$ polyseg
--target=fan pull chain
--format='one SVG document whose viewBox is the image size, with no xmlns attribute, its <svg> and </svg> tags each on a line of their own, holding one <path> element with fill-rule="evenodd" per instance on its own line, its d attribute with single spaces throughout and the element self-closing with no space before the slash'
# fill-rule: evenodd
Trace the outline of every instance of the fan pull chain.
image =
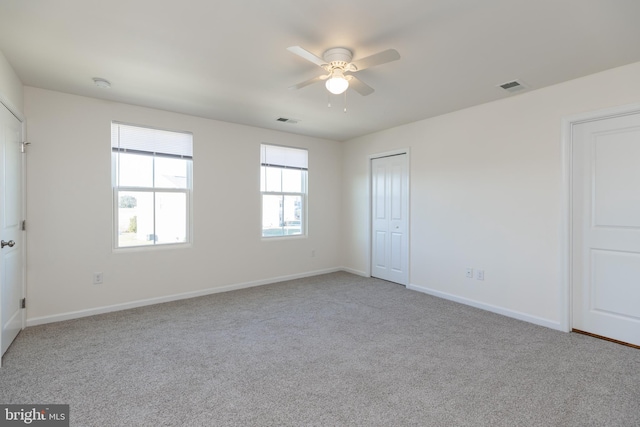
<svg viewBox="0 0 640 427">
<path fill-rule="evenodd" d="M 347 92 L 345 89 L 344 96 L 344 113 L 347 113 Z"/>
<path fill-rule="evenodd" d="M 327 92 L 328 106 L 328 108 L 331 108 L 331 96 L 329 92 Z"/>
</svg>

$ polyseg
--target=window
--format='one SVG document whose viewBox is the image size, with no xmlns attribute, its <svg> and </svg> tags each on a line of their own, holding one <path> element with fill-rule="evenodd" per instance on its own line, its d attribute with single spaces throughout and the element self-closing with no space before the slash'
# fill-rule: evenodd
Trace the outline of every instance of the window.
<svg viewBox="0 0 640 427">
<path fill-rule="evenodd" d="M 114 242 L 116 248 L 186 243 L 190 241 L 190 204 L 192 185 L 192 134 L 188 133 L 166 131 L 118 123 L 113 122 L 112 127 L 112 173 L 114 208 Z"/>
<path fill-rule="evenodd" d="M 305 234 L 306 226 L 306 205 L 308 154 L 308 150 L 261 144 L 261 184 L 262 206 L 262 237 L 268 237 L 298 235 Z"/>
</svg>

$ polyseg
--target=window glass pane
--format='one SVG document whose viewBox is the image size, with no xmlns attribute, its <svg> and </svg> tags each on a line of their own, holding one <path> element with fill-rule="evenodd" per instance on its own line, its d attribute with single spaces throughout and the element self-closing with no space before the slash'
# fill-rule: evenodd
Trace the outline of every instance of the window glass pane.
<svg viewBox="0 0 640 427">
<path fill-rule="evenodd" d="M 262 206 L 263 206 L 262 219 L 262 235 L 265 237 L 283 235 L 283 218 L 282 214 L 283 196 L 279 195 L 263 195 Z"/>
<path fill-rule="evenodd" d="M 116 123 L 112 123 L 112 169 L 116 208 L 115 223 L 116 247 L 151 246 L 157 244 L 184 243 L 190 241 L 189 204 L 192 182 L 192 134 L 184 132 L 173 132 Z M 124 191 L 128 187 L 131 191 Z"/>
<path fill-rule="evenodd" d="M 133 246 L 150 245 L 154 244 L 153 237 L 153 193 L 147 192 L 134 192 L 118 191 L 118 246 L 122 247 Z"/>
<path fill-rule="evenodd" d="M 300 149 L 261 144 L 261 186 L 263 211 L 262 212 L 262 237 L 297 235 L 303 234 L 306 226 L 303 222 L 305 217 L 304 206 L 307 189 L 307 161 L 308 151 Z"/>
<path fill-rule="evenodd" d="M 156 192 L 156 241 L 158 244 L 177 243 L 183 243 L 187 241 L 186 236 L 187 225 L 186 210 L 186 193 L 170 193 Z"/>
<path fill-rule="evenodd" d="M 266 167 L 266 180 L 265 191 L 270 192 L 278 192 L 282 191 L 282 169 L 280 168 Z"/>
<path fill-rule="evenodd" d="M 189 160 L 177 158 L 159 157 L 155 157 L 155 165 L 154 169 L 155 173 L 155 187 L 164 188 L 188 188 L 187 175 L 187 163 Z"/>
<path fill-rule="evenodd" d="M 304 172 L 302 170 L 288 169 L 282 169 L 282 182 L 283 192 L 289 192 L 302 193 L 302 176 Z"/>
<path fill-rule="evenodd" d="M 117 173 L 119 173 L 119 186 L 140 187 L 153 187 L 153 157 L 149 155 L 141 155 L 125 153 L 119 153 L 117 157 L 119 162 Z"/>
<path fill-rule="evenodd" d="M 292 235 L 301 234 L 302 226 L 301 216 L 302 200 L 302 196 L 296 196 L 284 195 L 283 214 L 284 221 L 283 222 L 283 234 L 288 235 Z"/>
</svg>

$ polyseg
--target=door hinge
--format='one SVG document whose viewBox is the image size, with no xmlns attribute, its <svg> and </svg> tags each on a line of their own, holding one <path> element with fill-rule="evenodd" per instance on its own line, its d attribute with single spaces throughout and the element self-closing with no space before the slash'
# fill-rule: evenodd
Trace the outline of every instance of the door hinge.
<svg viewBox="0 0 640 427">
<path fill-rule="evenodd" d="M 25 309 L 26 307 L 26 298 L 22 298 L 20 302 L 20 308 Z"/>
<path fill-rule="evenodd" d="M 26 230 L 26 220 L 23 220 L 21 224 L 21 230 L 24 231 Z"/>
</svg>

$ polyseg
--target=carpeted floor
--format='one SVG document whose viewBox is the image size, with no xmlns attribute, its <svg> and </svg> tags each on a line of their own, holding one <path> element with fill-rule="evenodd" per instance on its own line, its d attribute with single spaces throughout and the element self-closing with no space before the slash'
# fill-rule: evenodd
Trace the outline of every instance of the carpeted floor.
<svg viewBox="0 0 640 427">
<path fill-rule="evenodd" d="M 0 403 L 70 403 L 72 426 L 405 426 L 640 426 L 640 350 L 576 334 L 562 333 L 412 291 L 398 285 L 343 273 L 332 274 L 29 328 L 22 332 L 4 357 L 4 366 L 0 371 Z"/>
</svg>

